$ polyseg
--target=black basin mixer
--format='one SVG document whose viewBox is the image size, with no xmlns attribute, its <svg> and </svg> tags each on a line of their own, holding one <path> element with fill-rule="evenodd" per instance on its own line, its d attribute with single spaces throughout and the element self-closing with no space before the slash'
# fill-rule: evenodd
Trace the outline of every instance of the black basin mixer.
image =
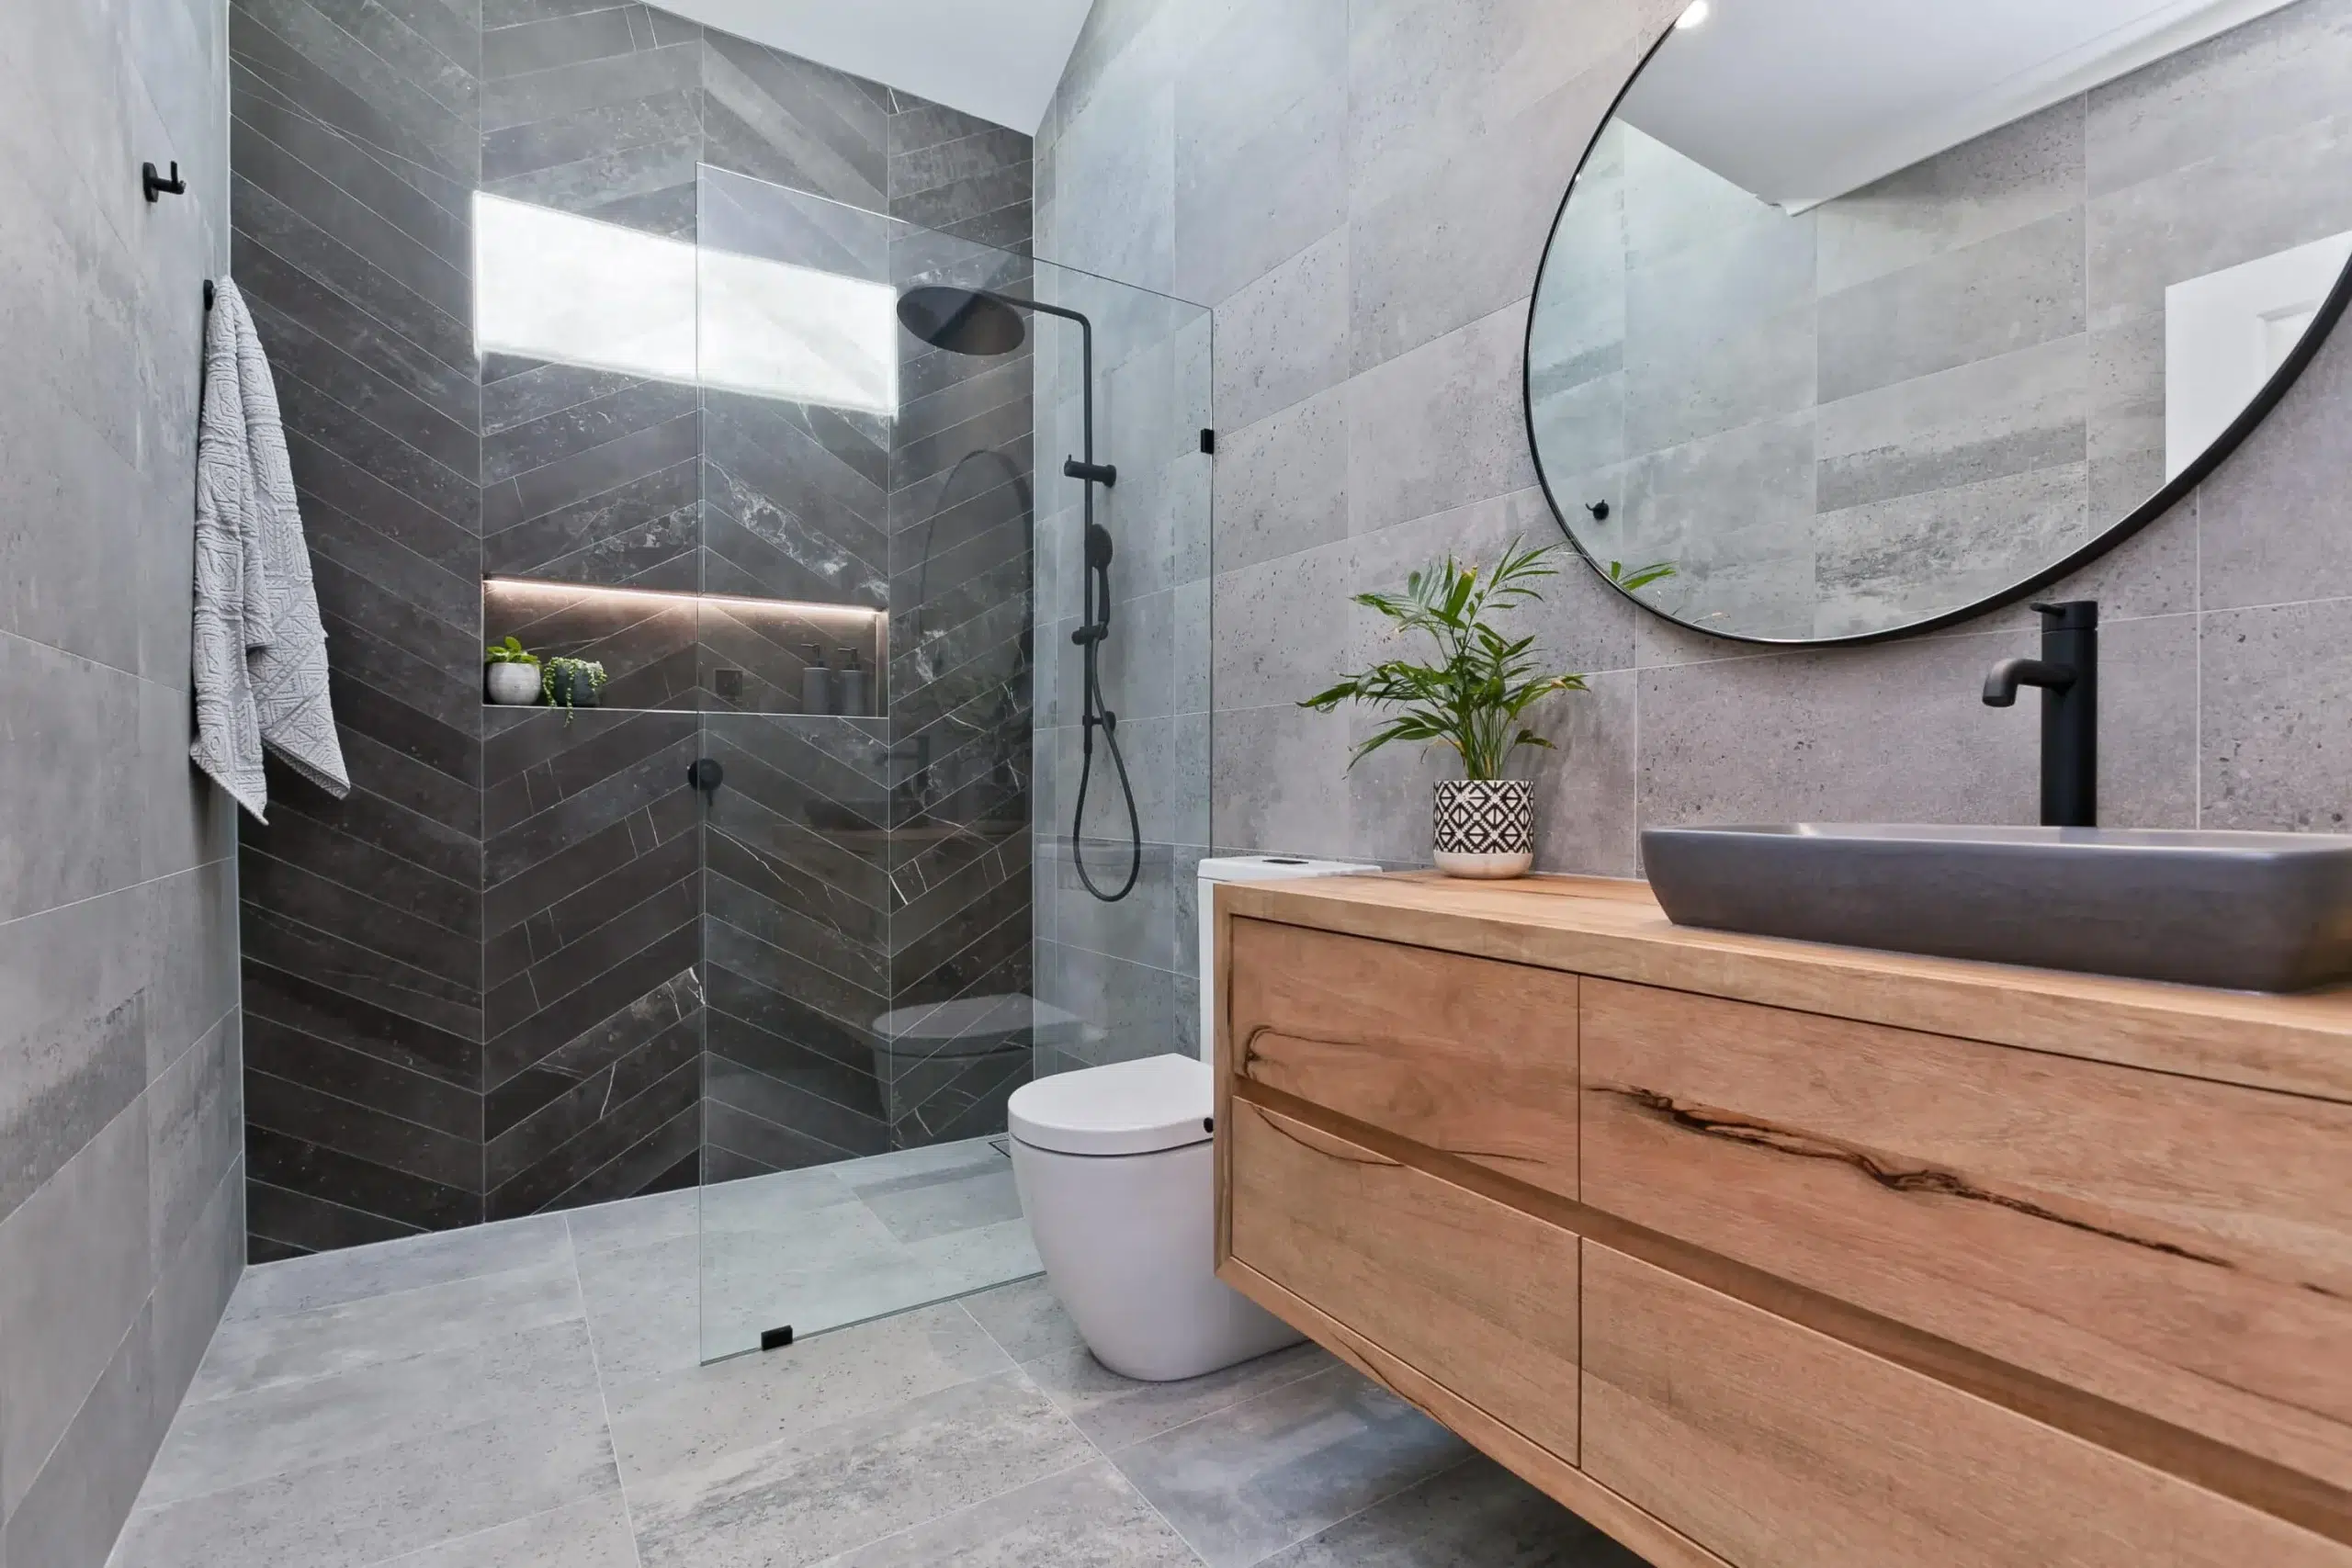
<svg viewBox="0 0 2352 1568">
<path fill-rule="evenodd" d="M 2093 600 L 2035 604 L 2030 607 L 2044 617 L 2041 658 L 2004 660 L 1987 675 L 1982 699 L 1989 706 L 2011 707 L 2020 686 L 2038 686 L 2042 692 L 2041 810 L 2043 826 L 2090 827 L 2097 826 L 2097 677 L 2098 605 Z"/>
</svg>

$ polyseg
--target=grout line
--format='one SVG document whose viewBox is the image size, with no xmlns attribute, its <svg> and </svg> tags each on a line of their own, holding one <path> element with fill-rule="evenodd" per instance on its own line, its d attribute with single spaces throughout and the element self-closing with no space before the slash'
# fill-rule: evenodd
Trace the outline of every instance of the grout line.
<svg viewBox="0 0 2352 1568">
<path fill-rule="evenodd" d="M 611 1415 L 609 1397 L 596 1346 L 596 1331 L 586 1312 L 584 1284 L 579 1267 L 579 1253 L 572 1235 L 569 1213 L 561 1217 L 574 1285 L 581 1309 L 581 1318 L 588 1342 L 608 1444 L 613 1459 L 615 1479 L 623 1506 L 625 1526 L 628 1532 L 633 1561 L 641 1568 L 643 1561 L 625 1474 L 618 1464 L 618 1447 Z"/>
</svg>

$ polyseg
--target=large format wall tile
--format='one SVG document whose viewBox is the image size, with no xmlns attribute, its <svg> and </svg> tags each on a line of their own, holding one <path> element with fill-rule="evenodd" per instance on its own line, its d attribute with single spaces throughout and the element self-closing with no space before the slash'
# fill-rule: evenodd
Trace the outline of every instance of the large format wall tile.
<svg viewBox="0 0 2352 1568">
<path fill-rule="evenodd" d="M 41 1 L 12 9 L 0 36 L 0 257 L 14 285 L 0 314 L 12 361 L 0 400 L 0 1562 L 52 1568 L 100 1568 L 141 1482 L 241 1263 L 234 808 L 188 762 L 194 463 L 203 332 L 200 284 L 230 265 L 226 9 L 223 0 L 172 0 L 143 6 Z M 135 176 L 146 160 L 181 164 L 188 193 L 151 209 Z"/>
<path fill-rule="evenodd" d="M 1028 137 L 645 7 L 543 0 L 402 0 L 355 8 L 306 0 L 235 0 L 236 258 L 280 377 L 356 792 L 337 804 L 294 786 L 244 848 L 247 1148 L 254 1255 L 272 1257 L 604 1200 L 696 1180 L 707 1078 L 716 1178 L 964 1134 L 1002 1082 L 925 1060 L 897 1098 L 874 1026 L 896 1002 L 1026 989 L 1030 355 L 969 360 L 904 342 L 903 405 L 895 420 L 475 349 L 470 203 L 479 190 L 678 239 L 708 236 L 727 249 L 876 279 L 984 263 L 999 286 L 1026 287 L 1026 262 L 990 261 L 969 242 L 1026 250 L 1033 206 Z M 571 716 L 481 705 L 479 643 L 508 635 L 607 666 L 605 710 Z M 869 672 L 871 722 L 799 716 L 807 647 L 839 667 L 848 648 Z M 684 775 L 707 753 L 729 771 L 707 804 Z M 921 224 L 947 236 L 894 244 L 881 215 Z M 119 1100 L 93 1064 L 93 1113 Z"/>
</svg>

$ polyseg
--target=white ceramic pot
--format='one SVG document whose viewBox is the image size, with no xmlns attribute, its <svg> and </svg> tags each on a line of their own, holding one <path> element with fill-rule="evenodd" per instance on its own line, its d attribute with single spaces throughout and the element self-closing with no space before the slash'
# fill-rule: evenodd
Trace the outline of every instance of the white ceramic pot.
<svg viewBox="0 0 2352 1568">
<path fill-rule="evenodd" d="M 541 670 L 536 666 L 516 662 L 493 662 L 486 664 L 486 689 L 490 702 L 503 705 L 534 705 L 542 701 Z"/>
<path fill-rule="evenodd" d="M 1445 781 L 1435 785 L 1433 822 L 1435 865 L 1448 875 L 1477 879 L 1506 879 L 1523 875 L 1532 868 L 1533 851 L 1532 784 L 1526 780 Z"/>
</svg>

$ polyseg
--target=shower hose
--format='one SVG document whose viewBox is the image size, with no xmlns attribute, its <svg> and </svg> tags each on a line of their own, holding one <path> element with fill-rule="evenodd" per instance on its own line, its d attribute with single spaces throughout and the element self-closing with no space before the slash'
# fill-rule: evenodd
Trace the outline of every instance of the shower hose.
<svg viewBox="0 0 2352 1568">
<path fill-rule="evenodd" d="M 1107 530 L 1089 519 L 1085 525 L 1085 621 L 1071 637 L 1083 652 L 1082 770 L 1072 817 L 1071 853 L 1080 883 L 1098 901 L 1117 902 L 1129 896 L 1140 878 L 1143 840 L 1135 795 L 1116 736 L 1116 715 L 1104 706 L 1099 671 L 1100 649 L 1110 635 L 1112 538 Z M 1096 730 L 1100 730 L 1125 800 L 1130 829 L 1131 854 L 1125 881 L 1114 892 L 1105 892 L 1091 877 L 1086 863 L 1083 833 L 1085 809 L 1094 762 Z"/>
</svg>

